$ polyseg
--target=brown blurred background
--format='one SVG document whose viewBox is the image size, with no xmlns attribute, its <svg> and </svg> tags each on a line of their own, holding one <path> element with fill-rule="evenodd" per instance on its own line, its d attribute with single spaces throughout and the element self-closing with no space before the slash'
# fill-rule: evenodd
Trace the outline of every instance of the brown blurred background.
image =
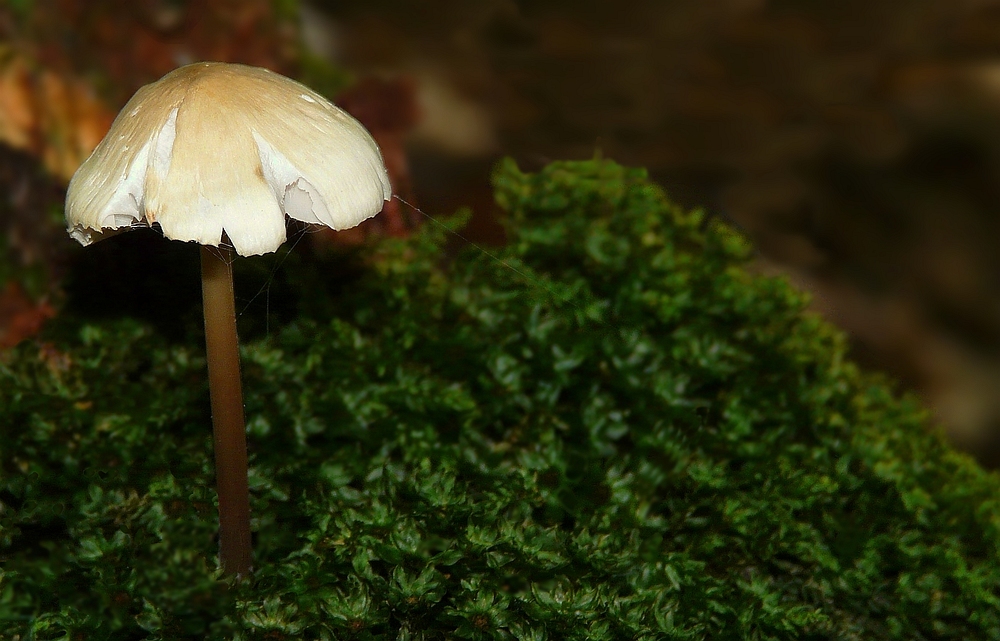
<svg viewBox="0 0 1000 641">
<path fill-rule="evenodd" d="M 58 313 L 58 286 L 69 245 L 58 222 L 65 183 L 133 90 L 181 64 L 201 59 L 248 62 L 296 77 L 333 97 L 372 129 L 384 149 L 397 191 L 432 215 L 446 215 L 465 204 L 478 212 L 467 233 L 478 242 L 503 243 L 488 185 L 489 169 L 500 155 L 511 155 L 529 169 L 555 159 L 592 157 L 596 151 L 625 164 L 646 166 L 674 199 L 736 223 L 757 242 L 760 271 L 784 274 L 815 294 L 815 308 L 850 333 L 858 361 L 893 374 L 922 396 L 957 443 L 991 466 L 1000 464 L 1000 145 L 1000 0 L 904 0 L 804 2 L 773 0 L 540 0 L 414 1 L 176 0 L 0 0 L 0 344 L 31 336 L 45 319 Z M 404 234 L 421 216 L 396 204 L 366 234 Z"/>
</svg>

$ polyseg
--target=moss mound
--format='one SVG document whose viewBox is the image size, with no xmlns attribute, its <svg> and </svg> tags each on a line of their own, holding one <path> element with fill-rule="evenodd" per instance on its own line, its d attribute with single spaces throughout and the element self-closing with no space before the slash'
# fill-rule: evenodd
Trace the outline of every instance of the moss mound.
<svg viewBox="0 0 1000 641">
<path fill-rule="evenodd" d="M 442 265 L 444 233 L 431 226 L 415 239 L 383 245 L 357 280 L 335 297 L 303 293 L 298 319 L 243 347 L 257 569 L 253 579 L 233 587 L 216 570 L 215 510 L 205 365 L 199 337 L 167 341 L 153 325 L 120 319 L 86 324 L 64 319 L 46 343 L 23 345 L 0 362 L 0 635 L 12 639 L 817 639 L 1000 639 L 999 484 L 927 429 L 922 409 L 846 361 L 843 336 L 803 310 L 805 298 L 781 280 L 747 273 L 748 247 L 730 228 L 678 210 L 640 171 L 596 161 L 555 164 L 532 176 L 505 162 L 495 174 L 498 201 L 511 214 L 511 243 L 495 258 L 470 249 Z"/>
</svg>

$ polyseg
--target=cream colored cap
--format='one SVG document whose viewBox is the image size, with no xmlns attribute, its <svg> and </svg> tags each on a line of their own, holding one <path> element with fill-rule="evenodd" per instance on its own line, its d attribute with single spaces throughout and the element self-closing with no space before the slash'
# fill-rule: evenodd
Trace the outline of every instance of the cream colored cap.
<svg viewBox="0 0 1000 641">
<path fill-rule="evenodd" d="M 240 255 L 253 255 L 275 251 L 286 238 L 284 216 L 346 230 L 377 214 L 392 192 L 379 148 L 369 133 L 352 117 L 300 83 L 264 69 L 235 64 L 204 62 L 184 66 L 139 90 L 118 115 L 104 139 L 73 176 L 67 192 L 66 213 L 69 234 L 86 246 L 110 230 L 157 222 L 167 238 L 218 246 L 224 231 Z"/>
</svg>

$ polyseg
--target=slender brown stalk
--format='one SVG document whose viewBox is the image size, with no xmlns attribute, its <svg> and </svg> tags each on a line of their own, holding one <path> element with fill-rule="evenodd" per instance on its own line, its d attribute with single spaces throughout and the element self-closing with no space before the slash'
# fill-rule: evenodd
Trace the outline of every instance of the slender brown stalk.
<svg viewBox="0 0 1000 641">
<path fill-rule="evenodd" d="M 231 266 L 232 252 L 220 248 L 201 246 L 201 257 L 203 301 L 213 429 L 220 526 L 220 559 L 223 570 L 240 578 L 248 576 L 251 569 L 251 546 L 247 468 L 246 438 Z"/>
</svg>

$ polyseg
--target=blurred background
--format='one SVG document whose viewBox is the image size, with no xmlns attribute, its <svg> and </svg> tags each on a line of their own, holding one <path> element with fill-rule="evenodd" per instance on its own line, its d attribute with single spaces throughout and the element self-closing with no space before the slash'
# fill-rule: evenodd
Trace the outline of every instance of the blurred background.
<svg viewBox="0 0 1000 641">
<path fill-rule="evenodd" d="M 605 157 L 644 167 L 683 207 L 699 207 L 742 228 L 759 249 L 755 270 L 785 276 L 814 294 L 814 308 L 849 333 L 858 362 L 894 375 L 923 398 L 955 442 L 990 467 L 1000 465 L 1000 49 L 1000 0 L 843 0 L 805 3 L 786 0 L 537 0 L 529 3 L 510 0 L 129 0 L 0 0 L 0 350 L 32 337 L 60 308 L 64 280 L 78 249 L 65 237 L 61 207 L 68 178 L 103 135 L 117 111 L 138 87 L 189 61 L 220 60 L 264 66 L 301 80 L 334 99 L 368 126 L 381 144 L 397 193 L 432 216 L 445 216 L 468 204 L 476 214 L 464 234 L 477 243 L 504 243 L 488 181 L 491 167 L 504 154 L 531 170 L 551 160 Z M 404 235 L 424 217 L 394 201 L 383 214 L 359 231 L 313 242 L 354 243 L 363 236 Z"/>
</svg>

